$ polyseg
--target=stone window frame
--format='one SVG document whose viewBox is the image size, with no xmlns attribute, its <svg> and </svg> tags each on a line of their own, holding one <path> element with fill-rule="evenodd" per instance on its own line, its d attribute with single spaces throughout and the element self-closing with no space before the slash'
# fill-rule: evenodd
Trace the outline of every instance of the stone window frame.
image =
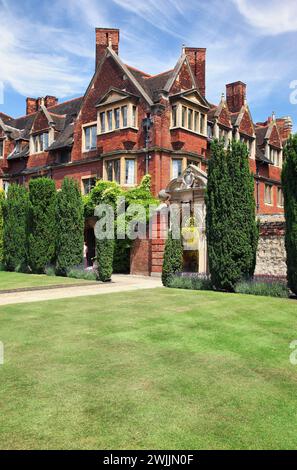
<svg viewBox="0 0 297 470">
<path fill-rule="evenodd" d="M 108 161 L 115 160 L 120 160 L 120 182 L 118 183 L 121 187 L 132 188 L 136 186 L 137 184 L 137 156 L 131 155 L 118 155 L 114 156 L 106 157 L 103 160 L 103 180 L 108 181 L 107 174 L 106 164 Z M 126 160 L 134 160 L 134 183 L 132 184 L 127 184 L 126 181 Z M 116 182 L 115 178 L 112 180 Z"/>
<path fill-rule="evenodd" d="M 185 156 L 181 156 L 175 155 L 171 157 L 170 168 L 170 180 L 177 177 L 173 175 L 173 161 L 178 160 L 180 160 L 182 163 L 182 169 L 181 174 L 184 172 L 187 166 L 187 157 Z"/>
<path fill-rule="evenodd" d="M 97 121 L 93 121 L 93 122 L 86 123 L 82 125 L 82 152 L 84 153 L 91 152 L 97 149 L 97 141 L 96 143 L 96 147 L 87 149 L 86 146 L 86 129 L 89 128 L 96 127 L 96 142 L 97 140 L 98 131 L 97 126 Z"/>
<path fill-rule="evenodd" d="M 40 132 L 33 132 L 35 133 L 30 136 L 30 154 L 35 155 L 42 153 L 47 152 L 51 144 L 54 140 L 53 135 L 53 130 L 49 129 L 48 130 L 44 130 Z M 47 141 L 46 143 L 44 136 L 47 135 Z M 41 137 L 43 142 L 42 143 L 42 147 L 41 144 Z"/>
<path fill-rule="evenodd" d="M 90 173 L 92 174 L 86 175 L 81 177 L 81 191 L 82 195 L 88 195 L 92 188 L 90 188 L 90 191 L 88 193 L 86 192 L 85 191 L 84 181 L 93 179 L 97 180 L 97 174 Z"/>
<path fill-rule="evenodd" d="M 173 102 L 171 106 L 170 119 L 170 130 L 178 129 L 179 128 L 187 130 L 189 132 L 205 137 L 207 137 L 207 113 L 202 111 L 199 106 L 199 104 L 189 104 L 188 100 L 185 102 L 181 100 L 178 100 Z M 202 133 L 201 131 L 201 116 L 203 116 L 204 122 L 204 128 Z M 189 116 L 191 116 L 191 122 L 189 126 Z M 183 122 L 183 111 L 185 118 L 185 122 Z"/>
<path fill-rule="evenodd" d="M 283 160 L 282 149 L 275 147 L 270 144 L 269 147 L 269 157 L 275 167 L 282 168 L 283 164 Z"/>
<path fill-rule="evenodd" d="M 277 189 L 277 206 L 280 208 L 284 208 L 284 196 L 282 187 L 278 186 Z"/>
<path fill-rule="evenodd" d="M 103 135 L 117 131 L 131 128 L 138 131 L 138 107 L 133 100 L 128 98 L 115 101 L 112 105 L 110 103 L 100 107 L 97 112 L 97 135 Z M 119 110 L 119 127 L 116 127 L 116 122 L 115 113 L 118 108 Z M 123 108 L 127 109 L 126 116 L 127 122 L 124 126 Z M 108 113 L 111 113 L 112 118 L 111 125 L 111 130 L 108 124 Z M 104 130 L 102 131 L 102 124 L 101 116 L 104 115 Z"/>
<path fill-rule="evenodd" d="M 273 192 L 273 184 L 269 183 L 265 183 L 264 186 L 264 201 L 265 205 L 272 206 L 273 206 L 273 201 L 274 197 Z M 270 188 L 270 193 L 269 191 L 270 196 L 269 198 L 269 202 L 267 202 L 267 189 Z"/>
</svg>

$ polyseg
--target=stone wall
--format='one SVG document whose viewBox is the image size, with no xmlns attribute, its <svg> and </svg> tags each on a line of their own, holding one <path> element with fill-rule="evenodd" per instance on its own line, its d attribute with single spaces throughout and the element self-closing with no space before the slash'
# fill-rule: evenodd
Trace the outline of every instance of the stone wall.
<svg viewBox="0 0 297 470">
<path fill-rule="evenodd" d="M 286 277 L 286 256 L 284 236 L 285 232 L 285 223 L 283 219 L 279 218 L 276 220 L 272 218 L 270 219 L 262 220 L 260 223 L 260 236 L 258 248 L 256 269 L 255 274 L 258 275 L 281 276 Z"/>
</svg>

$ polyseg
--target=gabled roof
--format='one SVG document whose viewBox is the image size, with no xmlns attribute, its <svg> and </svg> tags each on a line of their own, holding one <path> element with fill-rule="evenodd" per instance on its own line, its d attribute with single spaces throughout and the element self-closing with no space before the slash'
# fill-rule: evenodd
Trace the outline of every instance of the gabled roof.
<svg viewBox="0 0 297 470">
<path fill-rule="evenodd" d="M 134 94 L 114 87 L 112 87 L 100 98 L 101 99 L 97 102 L 96 107 L 115 102 L 126 99 L 127 98 L 134 98 L 139 99 L 139 95 Z"/>
<path fill-rule="evenodd" d="M 194 94 L 197 96 L 198 101 L 200 105 L 208 109 L 209 109 L 209 104 L 207 100 L 203 97 L 197 88 L 193 88 L 188 90 L 186 90 L 169 96 L 171 100 L 178 97 L 178 98 L 182 98 L 186 100 L 191 101 L 188 97 Z"/>
<path fill-rule="evenodd" d="M 255 128 L 256 140 L 258 146 L 260 146 L 264 145 L 266 139 L 268 139 L 268 127 L 270 126 L 260 126 Z"/>
<path fill-rule="evenodd" d="M 74 132 L 74 123 L 71 123 L 62 131 L 56 140 L 52 143 L 48 149 L 49 151 L 51 150 L 55 150 L 63 148 L 68 148 L 72 147 L 74 140 L 74 136 L 73 138 Z"/>
<path fill-rule="evenodd" d="M 28 157 L 29 155 L 29 145 L 26 145 L 22 150 L 18 151 L 16 146 L 13 151 L 8 155 L 7 160 L 12 160 L 24 157 Z"/>
</svg>

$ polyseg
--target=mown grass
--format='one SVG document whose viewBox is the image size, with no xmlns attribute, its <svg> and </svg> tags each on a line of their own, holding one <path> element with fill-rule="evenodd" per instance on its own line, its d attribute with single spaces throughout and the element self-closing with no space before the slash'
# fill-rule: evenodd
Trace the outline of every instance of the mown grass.
<svg viewBox="0 0 297 470">
<path fill-rule="evenodd" d="M 23 288 L 44 287 L 58 285 L 63 285 L 80 283 L 84 283 L 84 280 L 64 277 L 58 276 L 36 275 L 32 274 L 27 274 L 11 272 L 0 271 L 0 290 L 7 290 L 12 289 Z"/>
<path fill-rule="evenodd" d="M 0 449 L 289 449 L 297 448 L 296 428 L 297 416 L 297 367 L 289 364 L 290 342 L 297 338 L 297 306 L 296 301 L 252 296 L 174 289 L 154 289 L 149 290 L 26 304 L 11 305 L 0 308 L 0 339 L 5 345 L 5 363 L 0 368 Z"/>
</svg>

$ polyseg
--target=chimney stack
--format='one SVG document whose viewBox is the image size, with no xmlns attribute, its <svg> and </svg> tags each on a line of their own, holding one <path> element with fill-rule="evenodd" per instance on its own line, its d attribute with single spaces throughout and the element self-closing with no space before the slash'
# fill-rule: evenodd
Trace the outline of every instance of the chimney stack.
<svg viewBox="0 0 297 470">
<path fill-rule="evenodd" d="M 246 95 L 246 84 L 240 81 L 238 81 L 226 85 L 226 92 L 227 102 L 228 108 L 231 113 L 236 113 L 240 111 L 242 107 L 245 103 Z"/>
<path fill-rule="evenodd" d="M 199 90 L 205 98 L 206 86 L 206 48 L 195 48 L 183 47 L 183 50 L 187 57 L 193 73 L 196 79 L 196 83 Z"/>
<path fill-rule="evenodd" d="M 28 97 L 26 100 L 26 115 L 28 115 L 33 114 L 39 110 L 41 105 L 44 105 L 46 108 L 54 106 L 58 104 L 58 98 L 51 96 L 48 95 L 44 98 L 40 97 L 36 99 L 37 98 L 32 98 Z"/>
<path fill-rule="evenodd" d="M 119 36 L 120 32 L 119 29 L 100 28 L 96 28 L 96 65 L 96 69 L 105 52 L 107 47 L 110 46 L 118 55 L 119 51 Z"/>
</svg>

